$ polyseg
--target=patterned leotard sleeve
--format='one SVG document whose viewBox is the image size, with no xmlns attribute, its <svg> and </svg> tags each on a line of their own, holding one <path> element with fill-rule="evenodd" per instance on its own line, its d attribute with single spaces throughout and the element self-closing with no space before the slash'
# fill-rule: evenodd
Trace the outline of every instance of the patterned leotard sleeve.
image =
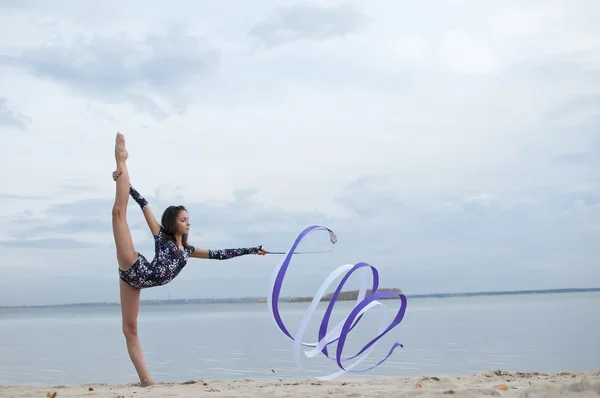
<svg viewBox="0 0 600 398">
<path fill-rule="evenodd" d="M 159 231 L 155 236 L 153 233 L 153 235 L 155 242 L 158 242 L 164 240 L 166 237 L 165 231 L 163 227 L 161 226 L 160 225 Z"/>
<path fill-rule="evenodd" d="M 210 259 L 225 260 L 240 256 L 251 254 L 255 254 L 259 252 L 262 248 L 262 246 L 258 246 L 254 247 L 246 248 L 224 249 L 209 249 L 209 253 L 208 258 Z"/>
</svg>

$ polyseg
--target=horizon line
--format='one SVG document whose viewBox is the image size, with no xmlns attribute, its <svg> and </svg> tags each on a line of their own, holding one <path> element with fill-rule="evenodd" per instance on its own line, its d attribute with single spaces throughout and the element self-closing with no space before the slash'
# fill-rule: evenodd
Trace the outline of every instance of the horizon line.
<svg viewBox="0 0 600 398">
<path fill-rule="evenodd" d="M 538 289 L 525 289 L 513 290 L 491 291 L 451 292 L 404 294 L 408 298 L 439 298 L 461 296 L 494 295 L 540 294 L 547 293 L 593 292 L 600 292 L 600 287 L 591 287 L 589 288 L 560 288 Z M 239 297 L 209 298 L 188 298 L 166 299 L 153 299 L 141 300 L 139 304 L 165 304 L 177 302 L 222 302 L 243 302 L 247 303 L 265 301 L 266 303 L 267 296 L 241 296 Z M 56 307 L 79 306 L 103 306 L 119 305 L 119 301 L 113 302 L 76 302 L 57 304 L 6 305 L 0 305 L 0 308 L 41 308 Z M 290 296 L 286 297 L 280 297 L 280 301 L 288 302 L 289 300 L 313 296 Z"/>
</svg>

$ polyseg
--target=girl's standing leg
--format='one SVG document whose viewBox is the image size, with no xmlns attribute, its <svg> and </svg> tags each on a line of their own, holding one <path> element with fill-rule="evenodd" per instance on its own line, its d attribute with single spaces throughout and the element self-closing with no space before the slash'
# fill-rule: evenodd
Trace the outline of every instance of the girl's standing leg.
<svg viewBox="0 0 600 398">
<path fill-rule="evenodd" d="M 137 318 L 138 318 L 140 299 L 140 290 L 132 287 L 122 280 L 120 280 L 120 292 L 122 316 L 122 329 L 126 339 L 127 350 L 137 372 L 142 386 L 148 386 L 156 383 L 150 375 L 146 365 L 140 341 L 138 335 Z"/>
<path fill-rule="evenodd" d="M 118 132 L 115 144 L 115 155 L 117 168 L 121 173 L 116 182 L 116 193 L 112 213 L 112 223 L 118 263 L 121 270 L 128 270 L 137 260 L 137 253 L 134 247 L 126 216 L 127 205 L 129 197 L 130 181 L 126 163 L 128 156 L 124 136 Z M 131 359 L 138 374 L 142 386 L 147 386 L 155 383 L 150 376 L 144 359 L 140 342 L 138 336 L 137 322 L 140 300 L 140 290 L 135 288 L 120 280 L 120 292 L 122 315 L 122 327 L 126 340 L 127 348 Z"/>
</svg>

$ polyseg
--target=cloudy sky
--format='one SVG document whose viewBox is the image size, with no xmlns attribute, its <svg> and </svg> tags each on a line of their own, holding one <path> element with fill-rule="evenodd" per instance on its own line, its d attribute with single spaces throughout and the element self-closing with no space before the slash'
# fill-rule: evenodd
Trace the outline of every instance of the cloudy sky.
<svg viewBox="0 0 600 398">
<path fill-rule="evenodd" d="M 332 253 L 297 257 L 284 287 L 283 295 L 313 295 L 325 275 L 341 264 L 366 261 L 380 269 L 382 287 L 398 287 L 410 293 L 600 286 L 600 131 L 600 3 L 593 0 L 567 1 L 332 1 L 306 2 L 263 0 L 245 1 L 158 1 L 52 1 L 0 0 L 0 146 L 3 175 L 0 191 L 0 305 L 41 304 L 118 300 L 118 273 L 111 227 L 115 133 L 123 131 L 128 143 L 131 181 L 148 200 L 159 217 L 168 204 L 185 204 L 192 219 L 191 244 L 208 249 L 260 245 L 272 250 L 286 250 L 305 225 L 320 224 L 334 229 L 339 240 Z M 246 257 L 223 262 L 192 259 L 177 279 L 168 286 L 143 291 L 146 299 L 267 295 L 268 280 L 280 256 Z M 137 205 L 131 200 L 128 215 L 137 249 L 152 258 L 152 239 Z M 304 249 L 328 248 L 326 235 L 315 235 Z"/>
</svg>

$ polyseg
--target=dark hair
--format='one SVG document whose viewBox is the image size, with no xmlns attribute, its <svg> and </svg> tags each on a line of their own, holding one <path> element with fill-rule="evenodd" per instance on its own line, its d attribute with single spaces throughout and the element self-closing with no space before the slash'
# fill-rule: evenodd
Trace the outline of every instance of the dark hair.
<svg viewBox="0 0 600 398">
<path fill-rule="evenodd" d="M 177 220 L 178 214 L 182 211 L 188 211 L 184 206 L 180 205 L 181 206 L 170 206 L 164 210 L 162 217 L 161 223 L 165 233 L 170 239 L 173 243 L 177 244 L 175 236 L 176 231 L 177 227 Z M 182 244 L 184 248 L 190 248 L 187 242 L 188 234 L 183 234 L 182 239 Z"/>
</svg>

